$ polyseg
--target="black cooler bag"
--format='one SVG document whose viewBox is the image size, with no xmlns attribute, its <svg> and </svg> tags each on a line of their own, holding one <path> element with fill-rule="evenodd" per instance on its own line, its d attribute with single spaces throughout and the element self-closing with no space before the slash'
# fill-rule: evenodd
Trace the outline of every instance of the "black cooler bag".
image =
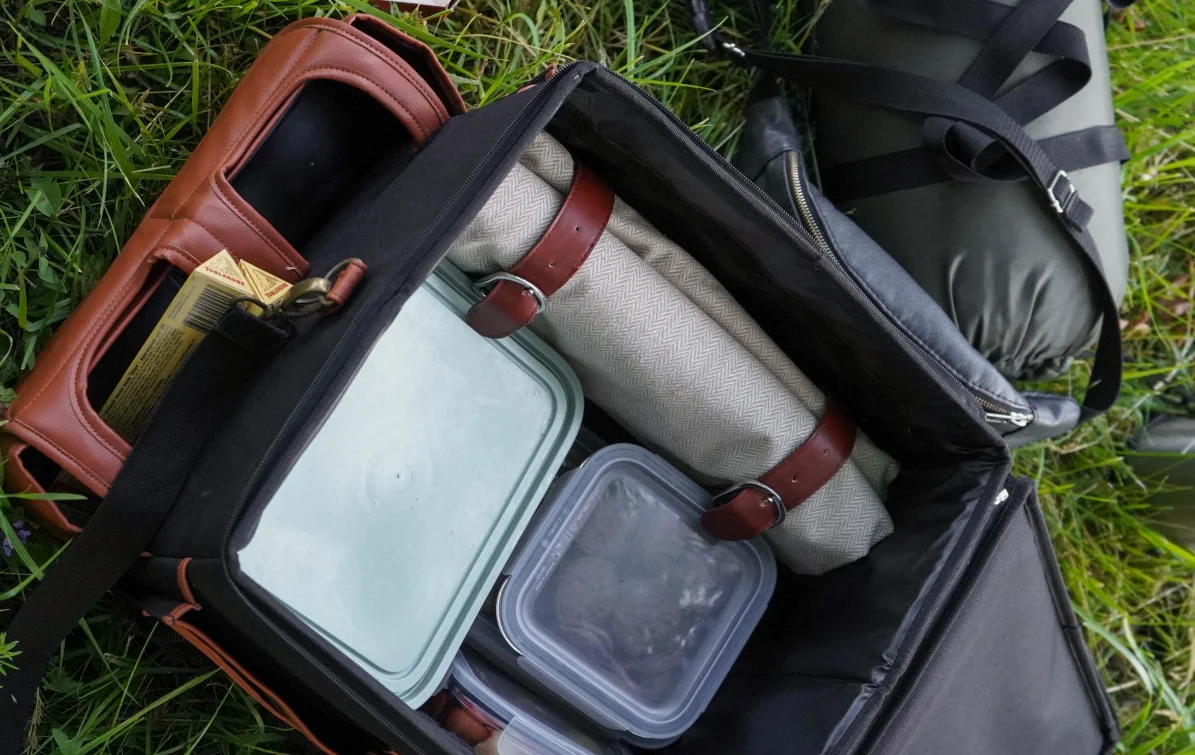
<svg viewBox="0 0 1195 755">
<path fill-rule="evenodd" d="M 351 381 L 374 343 L 537 135 L 545 129 L 711 271 L 805 372 L 854 414 L 862 430 L 902 465 L 887 501 L 896 530 L 861 560 L 815 578 L 783 571 L 767 613 L 718 694 L 695 727 L 663 751 L 679 755 L 726 754 L 1095 755 L 1112 750 L 1118 729 L 1060 578 L 1032 484 L 1010 476 L 1010 454 L 968 389 L 913 342 L 836 255 L 648 95 L 601 67 L 587 62 L 569 65 L 547 81 L 449 121 L 407 165 L 383 166 L 301 250 L 315 272 L 357 256 L 369 271 L 339 311 L 292 320 L 262 320 L 233 308 L 180 371 L 98 512 L 11 624 L 8 639 L 19 641 L 21 670 L 6 678 L 0 701 L 0 748 L 16 750 L 39 678 L 64 636 L 89 606 L 130 565 L 122 591 L 206 652 L 268 709 L 299 729 L 324 752 L 468 753 L 467 746 L 421 713 L 406 707 L 282 607 L 246 591 L 230 541 L 233 532 L 253 518 Z"/>
</svg>

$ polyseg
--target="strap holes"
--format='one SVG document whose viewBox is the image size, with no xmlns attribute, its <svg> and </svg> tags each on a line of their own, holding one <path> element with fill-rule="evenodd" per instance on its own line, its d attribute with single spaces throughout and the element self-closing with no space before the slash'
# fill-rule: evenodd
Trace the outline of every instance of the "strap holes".
<svg viewBox="0 0 1195 755">
<path fill-rule="evenodd" d="M 828 455 L 828 449 L 823 449 L 823 456 Z"/>
<path fill-rule="evenodd" d="M 581 227 L 578 225 L 573 229 L 577 232 L 579 232 L 581 231 Z"/>
<path fill-rule="evenodd" d="M 556 267 L 557 263 L 557 262 L 553 260 L 548 263 L 548 268 L 552 268 Z"/>
<path fill-rule="evenodd" d="M 795 476 L 792 476 L 791 481 L 793 483 L 797 483 L 799 480 L 797 475 L 793 475 Z"/>
</svg>

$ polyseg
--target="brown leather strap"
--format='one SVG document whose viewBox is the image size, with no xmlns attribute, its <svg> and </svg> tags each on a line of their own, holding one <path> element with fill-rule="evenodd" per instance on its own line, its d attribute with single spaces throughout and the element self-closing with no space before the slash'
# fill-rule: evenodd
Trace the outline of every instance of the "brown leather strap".
<svg viewBox="0 0 1195 755">
<path fill-rule="evenodd" d="M 465 319 L 476 332 L 490 338 L 500 338 L 510 335 L 530 323 L 548 298 L 566 284 L 587 259 L 605 228 L 613 209 L 614 195 L 613 189 L 582 163 L 576 163 L 574 181 L 556 217 L 539 241 L 518 263 L 503 274 L 479 281 L 479 286 L 496 281 L 483 300 L 474 305 Z M 500 279 L 505 274 L 529 283 L 530 287 L 509 279 Z"/>
<path fill-rule="evenodd" d="M 813 433 L 801 446 L 758 480 L 734 486 L 725 493 L 715 498 L 715 506 L 703 514 L 702 523 L 707 532 L 721 540 L 743 540 L 759 536 L 783 521 L 783 513 L 798 506 L 828 482 L 847 461 L 853 449 L 856 437 L 856 427 L 852 418 L 835 403 L 831 401 Z M 781 500 L 776 500 L 769 491 L 774 491 Z"/>
<path fill-rule="evenodd" d="M 331 288 L 325 296 L 328 304 L 324 309 L 324 313 L 331 313 L 341 308 L 347 301 L 357 286 L 364 277 L 368 269 L 366 264 L 358 258 L 351 258 L 345 262 L 336 276 Z"/>
</svg>

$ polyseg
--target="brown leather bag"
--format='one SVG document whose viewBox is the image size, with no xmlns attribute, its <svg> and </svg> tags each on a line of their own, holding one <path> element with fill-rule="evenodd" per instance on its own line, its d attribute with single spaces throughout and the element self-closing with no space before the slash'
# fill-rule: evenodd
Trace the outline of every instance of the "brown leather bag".
<svg viewBox="0 0 1195 755">
<path fill-rule="evenodd" d="M 286 27 L 263 49 L 197 148 L 148 212 L 104 277 L 59 329 L 39 357 L 36 367 L 18 387 L 18 397 L 7 410 L 0 442 L 5 456 L 5 488 L 15 492 L 44 492 L 44 487 L 31 470 L 30 455 L 39 455 L 39 464 L 64 470 L 100 498 L 106 493 L 129 450 L 129 444 L 102 421 L 87 394 L 89 374 L 161 283 L 170 265 L 186 273 L 222 249 L 293 282 L 305 275 L 308 263 L 268 221 L 232 188 L 232 182 L 294 104 L 304 85 L 319 80 L 339 82 L 366 94 L 398 120 L 416 150 L 453 114 L 464 112 L 462 99 L 429 48 L 372 16 L 354 14 L 343 21 L 321 18 L 304 19 Z M 29 500 L 28 505 L 53 533 L 66 538 L 80 530 L 53 501 Z"/>
</svg>

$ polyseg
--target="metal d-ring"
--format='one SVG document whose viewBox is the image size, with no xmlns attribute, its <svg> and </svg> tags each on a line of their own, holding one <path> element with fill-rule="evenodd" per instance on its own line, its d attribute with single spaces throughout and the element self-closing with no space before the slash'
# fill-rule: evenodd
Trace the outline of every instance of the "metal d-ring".
<svg viewBox="0 0 1195 755">
<path fill-rule="evenodd" d="M 498 272 L 480 279 L 472 284 L 472 288 L 479 296 L 484 297 L 488 294 L 490 288 L 500 281 L 505 281 L 515 283 L 534 296 L 537 303 L 536 315 L 542 312 L 547 306 L 547 298 L 539 288 L 529 281 L 521 277 L 508 272 Z"/>
<path fill-rule="evenodd" d="M 757 480 L 746 480 L 734 484 L 713 497 L 713 506 L 717 507 L 726 504 L 737 494 L 748 489 L 754 489 L 762 492 L 767 496 L 763 503 L 771 503 L 776 515 L 775 520 L 767 529 L 772 529 L 780 525 L 786 519 L 787 509 L 781 495 L 771 487 Z"/>
</svg>

